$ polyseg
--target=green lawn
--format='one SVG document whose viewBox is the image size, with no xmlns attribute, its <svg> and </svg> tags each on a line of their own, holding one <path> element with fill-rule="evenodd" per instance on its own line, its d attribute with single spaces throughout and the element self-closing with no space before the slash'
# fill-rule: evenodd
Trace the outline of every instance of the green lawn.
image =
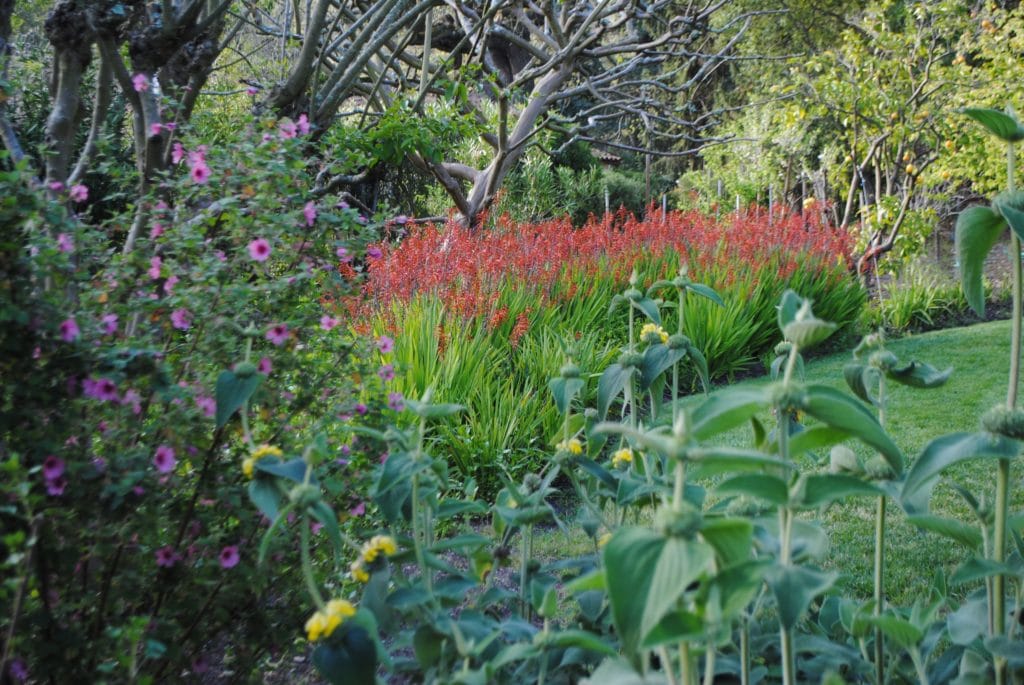
<svg viewBox="0 0 1024 685">
<path fill-rule="evenodd" d="M 978 430 L 980 415 L 997 403 L 1005 401 L 1010 329 L 1008 320 L 910 336 L 889 342 L 887 347 L 903 361 L 921 360 L 942 369 L 953 366 L 955 371 L 946 386 L 930 390 L 912 389 L 890 383 L 888 430 L 911 462 L 929 441 L 946 433 Z M 925 588 L 938 567 L 950 573 L 966 554 L 945 538 L 922 532 L 907 523 L 899 507 L 889 506 L 887 591 L 892 602 L 908 606 Z M 831 538 L 831 547 L 826 566 L 842 571 L 850 593 L 863 597 L 870 597 L 873 546 L 874 502 L 864 499 L 834 506 L 822 514 Z M 994 463 L 988 460 L 966 463 L 950 476 L 980 498 L 992 502 L 995 476 Z M 565 533 L 556 530 L 540 536 L 535 549 L 541 557 L 592 551 L 592 544 L 578 528 Z M 841 368 L 852 357 L 848 351 L 810 360 L 806 366 L 806 380 L 845 389 Z M 935 488 L 932 504 L 933 512 L 968 521 L 969 510 L 947 481 Z M 1020 487 L 1021 470 L 1012 473 L 1011 507 L 1016 510 L 1024 506 L 1024 488 Z M 748 444 L 749 432 L 736 430 L 722 438 L 732 444 Z M 770 382 L 767 377 L 744 381 L 740 384 L 758 385 Z M 858 445 L 850 445 L 865 454 Z"/>
</svg>

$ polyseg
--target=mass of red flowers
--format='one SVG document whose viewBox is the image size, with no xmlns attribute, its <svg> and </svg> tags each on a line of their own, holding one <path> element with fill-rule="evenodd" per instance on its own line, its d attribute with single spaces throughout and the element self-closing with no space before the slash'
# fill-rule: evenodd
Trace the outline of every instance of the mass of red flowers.
<svg viewBox="0 0 1024 685">
<path fill-rule="evenodd" d="M 838 259 L 850 266 L 852 239 L 846 231 L 822 224 L 816 216 L 791 213 L 769 219 L 764 211 L 733 213 L 720 219 L 695 211 L 662 213 L 656 210 L 643 219 L 623 214 L 592 220 L 575 229 L 567 218 L 532 224 L 501 222 L 494 229 L 472 230 L 451 222 L 444 226 L 423 225 L 413 229 L 400 243 L 379 245 L 382 256 L 370 262 L 365 289 L 371 302 L 407 301 L 415 295 L 429 293 L 441 299 L 450 312 L 467 317 L 483 316 L 502 320 L 503 312 L 492 307 L 503 285 L 525 286 L 536 292 L 540 304 L 572 297 L 589 276 L 625 282 L 638 260 L 657 257 L 672 249 L 685 257 L 694 278 L 714 267 L 727 266 L 730 273 L 743 272 L 785 279 L 800 265 L 803 269 L 834 268 Z"/>
</svg>

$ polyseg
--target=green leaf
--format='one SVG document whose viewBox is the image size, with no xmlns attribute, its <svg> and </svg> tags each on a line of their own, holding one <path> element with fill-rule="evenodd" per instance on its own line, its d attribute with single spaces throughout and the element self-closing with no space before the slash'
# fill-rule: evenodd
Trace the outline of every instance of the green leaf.
<svg viewBox="0 0 1024 685">
<path fill-rule="evenodd" d="M 248 494 L 251 501 L 263 515 L 272 521 L 277 518 L 283 495 L 274 479 L 260 478 L 255 478 L 248 484 Z"/>
<path fill-rule="evenodd" d="M 690 584 L 711 568 L 714 558 L 713 548 L 704 543 L 676 538 L 668 538 L 645 528 L 620 528 L 602 550 L 602 554 L 613 621 L 622 642 L 622 650 L 637 668 L 641 659 L 640 647 L 646 635 L 654 629 Z"/>
<path fill-rule="evenodd" d="M 962 563 L 955 571 L 949 580 L 952 585 L 962 585 L 996 575 L 1005 575 L 1016 576 L 1014 570 L 1006 564 L 1002 564 L 989 559 L 975 556 Z"/>
<path fill-rule="evenodd" d="M 984 316 L 985 302 L 983 282 L 983 275 L 985 259 L 1006 227 L 1003 218 L 989 207 L 975 206 L 964 211 L 958 216 L 955 232 L 955 241 L 960 270 L 962 286 L 969 306 L 980 316 Z"/>
<path fill-rule="evenodd" d="M 1002 140 L 1013 143 L 1024 139 L 1024 130 L 1015 118 L 999 110 L 987 108 L 965 108 L 961 112 L 979 123 L 991 133 Z"/>
<path fill-rule="evenodd" d="M 344 549 L 344 544 L 342 539 L 337 517 L 332 509 L 322 499 L 309 507 L 309 514 L 323 525 L 333 546 L 336 564 L 341 565 L 341 556 Z"/>
<path fill-rule="evenodd" d="M 604 420 L 612 403 L 624 389 L 626 383 L 631 377 L 635 369 L 631 367 L 627 369 L 616 363 L 606 368 L 600 377 L 598 384 L 598 413 L 600 420 Z"/>
<path fill-rule="evenodd" d="M 928 514 L 908 515 L 907 520 L 912 524 L 929 531 L 956 541 L 972 550 L 976 550 L 981 546 L 982 540 L 981 533 L 973 527 L 958 520 L 945 518 Z"/>
<path fill-rule="evenodd" d="M 656 344 L 648 347 L 644 354 L 640 367 L 641 372 L 640 385 L 641 390 L 647 390 L 655 380 L 676 363 L 685 357 L 688 351 L 684 348 L 673 349 L 662 344 Z"/>
<path fill-rule="evenodd" d="M 247 403 L 264 378 L 263 374 L 255 373 L 245 376 L 240 376 L 231 371 L 223 371 L 218 377 L 215 390 L 216 400 L 215 422 L 218 429 L 224 426 L 233 414 Z"/>
<path fill-rule="evenodd" d="M 617 650 L 594 634 L 583 630 L 571 629 L 561 629 L 550 634 L 546 642 L 552 645 L 563 648 L 574 647 L 611 656 L 617 654 Z"/>
<path fill-rule="evenodd" d="M 870 616 L 865 619 L 868 623 L 881 629 L 883 634 L 904 649 L 908 649 L 918 644 L 924 636 L 922 630 L 915 626 L 911 622 L 889 613 L 876 616 Z"/>
<path fill-rule="evenodd" d="M 609 471 L 599 464 L 588 458 L 582 457 L 576 457 L 574 461 L 581 468 L 591 475 L 595 477 L 611 490 L 617 489 L 617 483 L 615 478 Z"/>
<path fill-rule="evenodd" d="M 657 302 L 649 298 L 645 297 L 637 300 L 631 300 L 631 304 L 657 325 L 661 325 L 661 320 Z"/>
<path fill-rule="evenodd" d="M 584 386 L 584 381 L 580 378 L 573 378 L 555 377 L 550 380 L 548 385 L 553 395 L 556 406 L 560 414 L 565 414 L 570 406 L 571 402 Z"/>
<path fill-rule="evenodd" d="M 710 581 L 709 602 L 717 602 L 720 621 L 724 623 L 747 608 L 761 590 L 764 580 L 764 573 L 770 566 L 770 560 L 758 559 L 729 567 L 716 574 Z"/>
<path fill-rule="evenodd" d="M 710 380 L 708 363 L 702 352 L 695 345 L 687 345 L 686 352 L 693 362 L 695 366 L 706 395 L 710 392 Z"/>
<path fill-rule="evenodd" d="M 983 594 L 979 597 L 973 597 L 964 602 L 958 609 L 950 614 L 947 619 L 947 627 L 951 641 L 956 645 L 964 646 L 970 644 L 979 636 L 987 632 L 987 623 L 988 619 L 987 602 Z"/>
<path fill-rule="evenodd" d="M 587 678 L 581 681 L 579 685 L 667 685 L 668 682 L 663 672 L 652 672 L 645 675 L 639 673 L 627 662 L 620 658 L 613 657 L 607 659 Z"/>
<path fill-rule="evenodd" d="M 697 283 L 689 283 L 686 287 L 686 291 L 705 297 L 718 305 L 724 307 L 725 303 L 715 290 L 706 285 Z"/>
<path fill-rule="evenodd" d="M 414 414 L 425 419 L 443 418 L 452 416 L 466 410 L 466 406 L 459 404 L 432 404 L 409 399 L 405 399 L 403 404 Z"/>
<path fill-rule="evenodd" d="M 304 483 L 306 475 L 307 465 L 303 458 L 294 458 L 286 462 L 282 462 L 274 457 L 266 457 L 255 461 L 254 469 L 259 472 L 265 473 L 298 483 Z M 313 485 L 318 484 L 315 475 L 311 473 L 309 477 L 309 483 Z"/>
<path fill-rule="evenodd" d="M 902 489 L 901 500 L 905 503 L 921 490 L 928 493 L 941 472 L 952 465 L 974 458 L 1011 458 L 1020 454 L 1020 442 L 988 433 L 955 433 L 938 438 L 929 443 L 908 472 Z"/>
<path fill-rule="evenodd" d="M 865 374 L 870 371 L 874 371 L 876 376 L 875 385 L 877 385 L 878 370 L 860 363 L 852 362 L 845 365 L 843 369 L 844 378 L 848 386 L 855 395 L 863 401 L 872 404 L 876 404 L 874 397 L 871 394 L 869 385 L 871 378 L 865 378 Z"/>
<path fill-rule="evenodd" d="M 953 371 L 952 367 L 940 372 L 929 364 L 913 361 L 904 367 L 888 369 L 886 376 L 890 379 L 906 386 L 921 388 L 934 388 L 945 384 Z"/>
<path fill-rule="evenodd" d="M 792 629 L 807 610 L 814 599 L 831 588 L 840 574 L 833 572 L 824 572 L 805 566 L 775 566 L 767 570 L 766 579 L 776 599 L 780 623 L 787 629 Z"/>
<path fill-rule="evenodd" d="M 764 388 L 741 388 L 735 387 L 726 389 L 710 397 L 694 409 L 691 416 L 690 430 L 692 437 L 698 440 L 704 440 L 743 424 L 760 411 L 766 409 L 771 402 Z"/>
<path fill-rule="evenodd" d="M 903 471 L 903 457 L 901 452 L 873 415 L 865 406 L 854 399 L 830 387 L 821 385 L 811 385 L 806 388 L 806 398 L 801 406 L 806 413 L 835 428 L 849 433 L 880 452 L 897 475 Z"/>
<path fill-rule="evenodd" d="M 332 685 L 374 685 L 376 676 L 377 660 L 376 647 L 366 630 L 361 627 L 346 622 L 332 634 L 330 638 L 317 646 L 313 653 L 313 662 L 319 673 Z"/>
<path fill-rule="evenodd" d="M 714 548 L 719 560 L 719 567 L 726 568 L 749 560 L 752 548 L 753 530 L 753 523 L 746 519 L 732 518 L 710 518 L 704 519 L 700 532 L 702 537 Z"/>
<path fill-rule="evenodd" d="M 817 424 L 791 435 L 789 439 L 789 450 L 791 459 L 806 452 L 832 446 L 849 438 L 849 433 L 824 424 Z"/>
<path fill-rule="evenodd" d="M 788 487 L 782 479 L 768 474 L 743 474 L 729 479 L 723 482 L 716 488 L 716 492 L 721 495 L 744 495 L 767 502 L 774 505 L 783 506 L 788 502 Z"/>
<path fill-rule="evenodd" d="M 872 484 L 851 476 L 838 474 L 814 474 L 806 477 L 800 504 L 804 507 L 814 509 L 826 506 L 837 501 L 841 501 L 853 496 L 876 496 L 883 494 L 881 490 Z"/>
<path fill-rule="evenodd" d="M 780 331 L 784 330 L 787 325 L 794 320 L 797 313 L 803 301 L 803 299 L 792 290 L 788 288 L 783 294 L 780 303 L 777 307 L 778 314 L 777 319 Z"/>
<path fill-rule="evenodd" d="M 992 206 L 1003 218 L 1018 237 L 1024 240 L 1024 191 L 1016 191 L 1000 193 L 993 201 Z"/>
</svg>

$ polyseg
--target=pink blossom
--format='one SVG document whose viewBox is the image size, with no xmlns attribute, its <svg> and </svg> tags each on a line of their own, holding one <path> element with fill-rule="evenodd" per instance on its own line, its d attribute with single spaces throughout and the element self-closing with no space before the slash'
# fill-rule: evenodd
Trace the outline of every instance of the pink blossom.
<svg viewBox="0 0 1024 685">
<path fill-rule="evenodd" d="M 151 279 L 157 279 L 161 277 L 162 258 L 158 256 L 155 256 L 150 259 L 150 267 L 147 272 Z"/>
<path fill-rule="evenodd" d="M 65 467 L 65 462 L 54 455 L 48 455 L 43 463 L 42 470 L 44 478 L 48 480 L 52 480 L 60 477 L 64 473 Z"/>
<path fill-rule="evenodd" d="M 188 153 L 188 160 L 191 167 L 198 164 L 205 164 L 205 155 L 208 149 L 206 145 L 200 145 L 194 150 Z"/>
<path fill-rule="evenodd" d="M 296 124 L 289 119 L 283 119 L 279 124 L 279 137 L 282 139 L 291 139 L 296 137 L 297 133 L 297 129 Z"/>
<path fill-rule="evenodd" d="M 164 227 L 159 223 L 155 223 L 151 229 L 149 235 L 151 239 L 155 239 L 164 233 Z"/>
<path fill-rule="evenodd" d="M 311 521 L 310 528 L 312 534 L 314 535 L 318 534 L 321 529 L 323 528 L 323 524 L 318 521 Z"/>
<path fill-rule="evenodd" d="M 160 123 L 153 123 L 150 128 L 150 132 L 151 136 L 160 136 L 165 127 Z"/>
<path fill-rule="evenodd" d="M 61 323 L 59 328 L 62 339 L 66 342 L 71 342 L 77 339 L 80 334 L 79 328 L 74 318 L 68 318 Z"/>
<path fill-rule="evenodd" d="M 185 157 L 186 151 L 180 142 L 175 142 L 172 147 L 172 163 L 177 164 Z"/>
<path fill-rule="evenodd" d="M 246 94 L 251 96 L 255 96 L 259 93 L 259 89 L 255 87 L 251 86 L 249 86 L 246 90 Z"/>
<path fill-rule="evenodd" d="M 141 413 L 141 395 L 134 389 L 127 390 L 121 400 L 121 404 L 131 406 L 133 414 L 138 415 Z"/>
<path fill-rule="evenodd" d="M 386 354 L 391 352 L 394 347 L 394 340 L 386 335 L 382 335 L 376 339 L 376 346 L 380 352 Z"/>
<path fill-rule="evenodd" d="M 221 250 L 214 250 L 214 256 L 222 263 L 227 261 L 226 254 Z"/>
<path fill-rule="evenodd" d="M 180 308 L 173 311 L 170 316 L 173 327 L 178 330 L 187 331 L 191 326 L 191 322 L 192 314 L 186 309 Z"/>
<path fill-rule="evenodd" d="M 48 182 L 47 186 L 50 190 L 54 192 L 58 192 L 64 189 L 64 184 L 59 181 L 53 181 L 49 183 Z"/>
<path fill-rule="evenodd" d="M 268 329 L 265 335 L 266 339 L 276 346 L 280 346 L 286 342 L 289 336 L 289 330 L 285 324 L 277 324 Z"/>
<path fill-rule="evenodd" d="M 259 362 L 257 366 L 258 372 L 268 376 L 272 371 L 272 363 L 270 357 L 262 357 Z"/>
<path fill-rule="evenodd" d="M 377 259 L 381 258 L 383 253 L 380 248 L 373 246 L 367 248 L 366 253 L 368 257 L 373 259 Z"/>
<path fill-rule="evenodd" d="M 362 403 L 357 403 L 354 408 L 357 414 L 361 416 L 365 416 L 368 412 L 368 408 L 366 404 Z"/>
<path fill-rule="evenodd" d="M 45 485 L 47 492 L 50 496 L 60 496 L 64 494 L 68 482 L 65 476 L 62 475 L 54 479 L 46 480 Z"/>
<path fill-rule="evenodd" d="M 404 408 L 404 398 L 402 394 L 398 392 L 393 392 L 388 394 L 388 407 L 395 411 L 402 411 Z"/>
<path fill-rule="evenodd" d="M 180 559 L 180 555 L 170 546 L 166 546 L 157 550 L 155 553 L 156 562 L 157 566 L 165 568 L 172 568 Z"/>
<path fill-rule="evenodd" d="M 144 92 L 149 90 L 150 86 L 149 78 L 144 73 L 136 73 L 132 78 L 133 89 L 137 92 Z"/>
<path fill-rule="evenodd" d="M 102 401 L 118 401 L 117 385 L 111 379 L 105 378 L 101 378 L 95 379 L 87 378 L 82 381 L 83 394 L 88 397 Z"/>
<path fill-rule="evenodd" d="M 359 502 L 356 506 L 352 507 L 349 511 L 350 515 L 358 517 L 365 514 L 366 507 L 365 502 Z"/>
<path fill-rule="evenodd" d="M 323 315 L 320 320 L 320 325 L 323 330 L 329 331 L 336 327 L 341 322 L 337 319 L 328 315 Z"/>
<path fill-rule="evenodd" d="M 190 170 L 190 177 L 195 184 L 205 184 L 209 180 L 211 173 L 209 168 L 203 161 L 192 166 Z"/>
<path fill-rule="evenodd" d="M 394 368 L 392 364 L 386 364 L 379 369 L 377 373 L 381 380 L 386 381 L 390 381 L 394 379 Z"/>
<path fill-rule="evenodd" d="M 157 447 L 152 462 L 159 473 L 168 473 L 173 470 L 177 462 L 174 449 L 164 444 Z"/>
<path fill-rule="evenodd" d="M 345 247 L 339 247 L 336 251 L 337 257 L 344 263 L 350 262 L 352 258 L 348 251 Z"/>
<path fill-rule="evenodd" d="M 307 227 L 311 227 L 313 226 L 317 216 L 317 211 L 314 202 L 310 201 L 304 205 L 303 214 Z"/>
<path fill-rule="evenodd" d="M 300 134 L 305 135 L 309 133 L 310 129 L 310 124 L 307 116 L 304 112 L 298 117 L 297 124 L 298 130 Z"/>
<path fill-rule="evenodd" d="M 269 242 L 263 238 L 258 238 L 248 243 L 248 250 L 251 258 L 256 261 L 263 262 L 267 260 L 271 253 L 271 248 Z"/>
<path fill-rule="evenodd" d="M 163 124 L 164 129 L 169 131 L 173 131 L 177 129 L 177 124 L 174 122 L 170 122 Z"/>
<path fill-rule="evenodd" d="M 65 233 L 59 233 L 57 237 L 57 244 L 60 251 L 64 253 L 71 253 L 74 249 L 74 243 L 72 237 Z"/>
<path fill-rule="evenodd" d="M 79 203 L 86 201 L 88 197 L 88 187 L 82 184 L 73 185 L 70 190 L 69 195 L 72 201 Z"/>
<path fill-rule="evenodd" d="M 409 220 L 407 216 L 403 215 L 399 215 L 393 218 L 393 222 L 397 224 L 402 225 L 406 224 Z"/>
<path fill-rule="evenodd" d="M 118 316 L 115 314 L 106 314 L 101 317 L 101 328 L 105 334 L 110 335 L 116 333 L 118 326 Z"/>
<path fill-rule="evenodd" d="M 166 294 L 171 294 L 175 286 L 180 280 L 178 276 L 171 274 L 166 280 L 163 285 L 163 289 Z"/>
<path fill-rule="evenodd" d="M 221 551 L 219 557 L 220 564 L 222 568 L 229 569 L 234 567 L 239 563 L 240 559 L 238 548 L 236 545 L 230 545 L 224 547 Z"/>
</svg>

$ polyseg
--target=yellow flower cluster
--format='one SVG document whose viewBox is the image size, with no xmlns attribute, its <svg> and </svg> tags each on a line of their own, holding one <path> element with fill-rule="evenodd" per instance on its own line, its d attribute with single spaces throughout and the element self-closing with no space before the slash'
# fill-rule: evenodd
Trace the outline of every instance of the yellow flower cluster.
<svg viewBox="0 0 1024 685">
<path fill-rule="evenodd" d="M 659 325 L 652 323 L 647 323 L 642 327 L 640 336 L 642 340 L 647 338 L 648 334 L 656 334 L 660 339 L 663 344 L 668 342 L 669 336 L 667 332 Z"/>
<path fill-rule="evenodd" d="M 560 451 L 566 451 L 574 455 L 578 455 L 582 454 L 583 448 L 582 443 L 576 437 L 571 439 L 558 443 L 557 448 Z"/>
<path fill-rule="evenodd" d="M 612 456 L 612 465 L 615 469 L 622 465 L 631 464 L 633 461 L 633 454 L 631 449 L 624 447 L 614 452 Z"/>
<path fill-rule="evenodd" d="M 264 444 L 255 449 L 249 457 L 243 460 L 242 465 L 242 469 L 243 473 L 246 477 L 252 479 L 256 462 L 268 456 L 280 457 L 284 455 L 280 448 L 266 444 Z"/>
<path fill-rule="evenodd" d="M 330 636 L 333 632 L 345 619 L 355 615 L 356 609 L 351 603 L 345 600 L 331 600 L 326 605 L 324 609 L 316 611 L 306 622 L 304 627 L 309 641 L 314 642 Z"/>
<path fill-rule="evenodd" d="M 395 540 L 389 536 L 377 535 L 363 545 L 359 558 L 350 565 L 350 572 L 354 579 L 362 583 L 367 583 L 370 578 L 369 573 L 366 569 L 368 565 L 372 564 L 380 555 L 391 556 L 397 552 L 397 546 Z"/>
</svg>

